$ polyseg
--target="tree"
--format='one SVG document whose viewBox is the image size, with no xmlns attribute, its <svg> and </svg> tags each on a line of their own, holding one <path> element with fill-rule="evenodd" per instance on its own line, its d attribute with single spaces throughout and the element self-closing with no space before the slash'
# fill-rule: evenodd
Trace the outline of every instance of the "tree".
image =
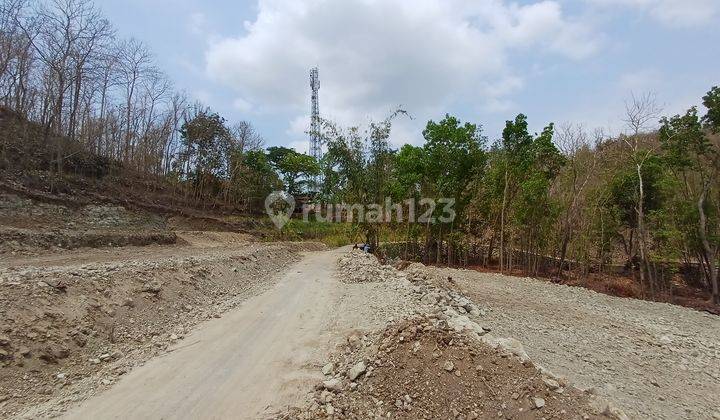
<svg viewBox="0 0 720 420">
<path fill-rule="evenodd" d="M 662 119 L 659 134 L 666 160 L 684 182 L 687 196 L 696 203 L 697 215 L 697 232 L 700 245 L 699 250 L 701 264 L 703 264 L 706 277 L 711 288 L 714 303 L 720 303 L 720 288 L 718 284 L 718 259 L 720 255 L 720 239 L 717 215 L 710 221 L 708 215 L 708 202 L 710 189 L 718 183 L 718 170 L 720 159 L 720 152 L 708 139 L 703 130 L 697 109 L 693 107 L 684 114 Z M 709 111 L 704 119 L 712 127 L 714 115 L 712 114 L 720 107 L 720 103 L 711 97 L 718 93 L 715 87 L 704 99 Z M 693 182 L 697 184 L 697 188 L 692 187 Z"/>
<path fill-rule="evenodd" d="M 206 189 L 210 185 L 218 178 L 227 174 L 226 157 L 223 153 L 225 144 L 231 140 L 231 134 L 225 124 L 225 120 L 217 114 L 206 109 L 200 111 L 184 123 L 180 130 L 183 143 L 185 147 L 184 156 L 187 166 L 187 175 L 192 179 L 196 189 L 196 198 L 201 199 Z"/>
<path fill-rule="evenodd" d="M 631 100 L 625 103 L 625 121 L 631 132 L 619 136 L 626 147 L 626 154 L 633 162 L 637 178 L 637 197 L 635 210 L 637 214 L 638 247 L 640 254 L 640 265 L 639 269 L 641 286 L 645 284 L 646 275 L 652 275 L 649 266 L 647 252 L 647 237 L 645 227 L 645 187 L 643 166 L 655 155 L 655 147 L 646 147 L 648 136 L 646 131 L 650 122 L 658 120 L 661 110 L 657 104 L 653 93 L 648 93 L 638 97 L 632 95 Z"/>
<path fill-rule="evenodd" d="M 533 139 L 528 130 L 527 116 L 520 114 L 512 121 L 506 121 L 506 125 L 503 131 L 501 140 L 502 154 L 501 164 L 504 176 L 503 180 L 502 205 L 500 215 L 500 269 L 504 271 L 505 263 L 505 249 L 506 245 L 505 234 L 505 230 L 507 211 L 517 189 L 517 178 L 523 175 L 527 170 L 531 162 L 532 148 Z"/>
<path fill-rule="evenodd" d="M 144 77 L 145 77 L 157 71 L 151 65 L 151 56 L 146 46 L 142 43 L 134 39 L 130 39 L 121 43 L 118 47 L 118 53 L 119 60 L 118 71 L 119 83 L 123 90 L 125 102 L 124 105 L 124 123 L 125 127 L 124 134 L 124 161 L 129 162 L 134 158 L 134 148 L 133 139 L 137 132 L 137 123 L 133 112 L 135 105 L 137 90 L 139 85 Z"/>
<path fill-rule="evenodd" d="M 592 146 L 597 146 L 604 136 L 601 131 L 596 131 L 594 138 L 594 144 L 591 144 L 585 129 L 579 125 L 566 124 L 561 126 L 556 135 L 556 141 L 567 163 L 565 171 L 561 172 L 558 181 L 558 196 L 563 202 L 563 211 L 562 223 L 560 227 L 558 272 L 562 274 L 568 254 L 568 249 L 584 209 L 582 199 L 591 178 L 595 175 L 599 156 L 602 152 L 598 150 L 592 150 Z"/>
<path fill-rule="evenodd" d="M 319 175 L 320 168 L 316 160 L 311 156 L 298 153 L 293 151 L 293 153 L 286 154 L 277 164 L 277 169 L 281 172 L 288 193 L 292 195 L 300 194 L 304 186 L 308 185 L 311 181 L 313 176 Z"/>
<path fill-rule="evenodd" d="M 464 212 L 469 196 L 465 191 L 479 169 L 484 167 L 486 157 L 482 147 L 486 140 L 479 125 L 468 123 L 463 124 L 454 116 L 447 115 L 438 123 L 429 120 L 423 133 L 425 143 L 423 147 L 425 158 L 425 175 L 431 196 L 437 199 L 452 199 L 454 204 L 455 217 L 445 231 L 442 223 L 438 224 L 436 246 L 436 262 L 441 262 L 444 233 L 453 235 L 456 225 L 456 221 L 464 221 Z M 432 216 L 437 217 L 443 210 L 443 206 L 436 206 L 436 213 Z M 429 221 L 427 227 L 428 235 L 432 232 Z M 430 236 L 426 246 L 430 246 Z M 449 248 L 449 254 L 453 251 Z"/>
<path fill-rule="evenodd" d="M 708 128 L 714 133 L 720 132 L 720 87 L 714 86 L 703 98 L 703 104 L 708 110 L 707 114 L 702 118 Z"/>
<path fill-rule="evenodd" d="M 287 192 L 292 195 L 300 194 L 303 188 L 310 185 L 313 177 L 319 175 L 321 171 L 319 163 L 311 156 L 299 153 L 292 149 L 281 146 L 275 146 L 267 148 L 267 158 L 270 163 L 281 175 L 284 181 Z"/>
<path fill-rule="evenodd" d="M 87 0 L 54 0 L 48 3 L 38 3 L 31 18 L 17 19 L 18 26 L 22 29 L 34 51 L 48 70 L 50 85 L 45 91 L 46 96 L 45 100 L 49 105 L 50 111 L 44 120 L 46 141 L 52 132 L 59 134 L 66 133 L 72 128 L 70 135 L 74 135 L 74 126 L 85 64 L 96 51 L 96 47 L 112 36 L 112 31 L 108 22 L 102 18 L 91 2 Z M 58 172 L 62 174 L 64 155 L 63 142 L 57 141 L 53 163 Z M 74 84 L 74 102 L 67 127 L 64 123 L 63 115 L 69 91 Z"/>
<path fill-rule="evenodd" d="M 282 184 L 263 150 L 250 150 L 242 154 L 241 160 L 243 169 L 240 173 L 237 184 L 242 186 L 242 197 L 245 208 L 256 211 L 263 208 L 265 198 L 273 191 L 281 188 Z"/>
</svg>

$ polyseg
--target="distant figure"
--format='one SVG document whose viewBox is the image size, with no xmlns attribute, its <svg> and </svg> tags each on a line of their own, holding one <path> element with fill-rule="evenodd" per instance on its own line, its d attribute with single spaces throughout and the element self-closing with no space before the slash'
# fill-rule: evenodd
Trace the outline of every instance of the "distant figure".
<svg viewBox="0 0 720 420">
<path fill-rule="evenodd" d="M 358 249 L 359 249 L 367 253 L 369 253 L 371 249 L 370 245 L 365 243 L 357 244 L 356 242 L 353 247 L 353 250 Z"/>
</svg>

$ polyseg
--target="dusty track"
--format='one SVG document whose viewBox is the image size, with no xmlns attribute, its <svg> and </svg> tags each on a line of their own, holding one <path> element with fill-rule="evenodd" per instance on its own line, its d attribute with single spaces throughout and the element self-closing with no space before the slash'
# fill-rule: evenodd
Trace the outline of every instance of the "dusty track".
<svg viewBox="0 0 720 420">
<path fill-rule="evenodd" d="M 223 314 L 221 318 L 203 322 L 161 354 L 123 376 L 106 391 L 99 387 L 94 397 L 73 405 L 65 418 L 264 418 L 287 406 L 302 405 L 321 377 L 320 369 L 327 361 L 328 354 L 351 333 L 381 329 L 391 320 L 429 310 L 406 275 L 385 267 L 381 270 L 359 265 L 352 270 L 338 271 L 336 261 L 347 249 L 308 252 L 302 260 L 269 277 L 264 287 L 238 297 L 241 303 Z M 720 385 L 720 318 L 681 307 L 605 296 L 583 289 L 555 285 L 529 279 L 512 278 L 460 270 L 421 268 L 418 275 L 436 278 L 437 283 L 460 291 L 485 310 L 474 318 L 498 337 L 515 337 L 522 342 L 533 361 L 568 379 L 571 383 L 609 399 L 633 418 L 677 419 L 720 418 L 716 411 Z M 42 271 L 74 266 L 90 258 L 99 263 L 119 260 L 133 264 L 172 256 L 233 254 L 236 246 L 219 245 L 216 237 L 189 235 L 189 246 L 126 248 L 115 254 L 97 250 L 15 260 L 19 267 L 36 266 Z M 216 268 L 208 275 L 208 282 L 218 276 L 230 282 L 242 281 L 231 267 Z"/>
<path fill-rule="evenodd" d="M 75 250 L 67 252 L 21 256 L 4 255 L 0 263 L 0 411 L 0 418 L 23 416 L 33 418 L 53 416 L 91 395 L 101 392 L 138 366 L 164 353 L 192 331 L 226 312 L 274 287 L 280 277 L 299 257 L 303 250 L 324 248 L 316 244 L 262 243 L 247 241 L 242 235 L 204 232 L 185 233 L 187 240 L 184 245 Z"/>
<path fill-rule="evenodd" d="M 66 416 L 71 419 L 96 418 L 257 418 L 266 408 L 296 403 L 319 377 L 318 368 L 333 339 L 325 333 L 326 323 L 334 309 L 333 303 L 337 301 L 339 284 L 332 276 L 338 251 L 313 253 L 291 268 L 273 289 L 248 301 L 222 318 L 208 323 L 191 334 L 168 354 L 154 360 L 123 378 L 113 389 L 89 401 Z"/>
</svg>

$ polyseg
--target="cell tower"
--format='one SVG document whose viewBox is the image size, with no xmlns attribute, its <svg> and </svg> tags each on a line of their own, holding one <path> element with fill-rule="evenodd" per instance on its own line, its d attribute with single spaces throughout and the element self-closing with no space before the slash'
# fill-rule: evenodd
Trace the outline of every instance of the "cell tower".
<svg viewBox="0 0 720 420">
<path fill-rule="evenodd" d="M 311 103 L 311 117 L 310 140 L 310 155 L 317 159 L 319 161 L 322 157 L 322 153 L 320 135 L 320 122 L 318 97 L 319 87 L 319 75 L 318 68 L 315 67 L 310 70 Z"/>
</svg>

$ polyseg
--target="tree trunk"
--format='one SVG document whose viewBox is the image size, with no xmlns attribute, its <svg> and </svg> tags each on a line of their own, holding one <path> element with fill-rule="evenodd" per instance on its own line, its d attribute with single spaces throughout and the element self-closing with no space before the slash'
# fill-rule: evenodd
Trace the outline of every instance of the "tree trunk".
<svg viewBox="0 0 720 420">
<path fill-rule="evenodd" d="M 636 166 L 638 178 L 639 194 L 637 210 L 638 222 L 637 220 L 638 236 L 638 246 L 640 254 L 640 258 L 639 269 L 640 281 L 644 288 L 647 262 L 646 256 L 645 243 L 644 220 L 644 189 L 642 173 L 642 166 L 638 164 Z"/>
<path fill-rule="evenodd" d="M 504 236 L 505 220 L 505 216 L 507 200 L 508 182 L 508 171 L 506 167 L 505 171 L 504 184 L 503 199 L 501 211 L 501 225 L 500 234 L 499 257 L 500 272 L 502 273 L 504 270 L 504 260 L 505 240 Z"/>
<path fill-rule="evenodd" d="M 699 234 L 708 266 L 709 282 L 712 288 L 712 295 L 713 303 L 720 304 L 720 293 L 718 281 L 717 250 L 712 247 L 707 237 L 707 219 L 704 208 L 707 195 L 710 188 L 710 183 L 706 181 L 699 198 L 697 204 L 699 215 Z"/>
</svg>

